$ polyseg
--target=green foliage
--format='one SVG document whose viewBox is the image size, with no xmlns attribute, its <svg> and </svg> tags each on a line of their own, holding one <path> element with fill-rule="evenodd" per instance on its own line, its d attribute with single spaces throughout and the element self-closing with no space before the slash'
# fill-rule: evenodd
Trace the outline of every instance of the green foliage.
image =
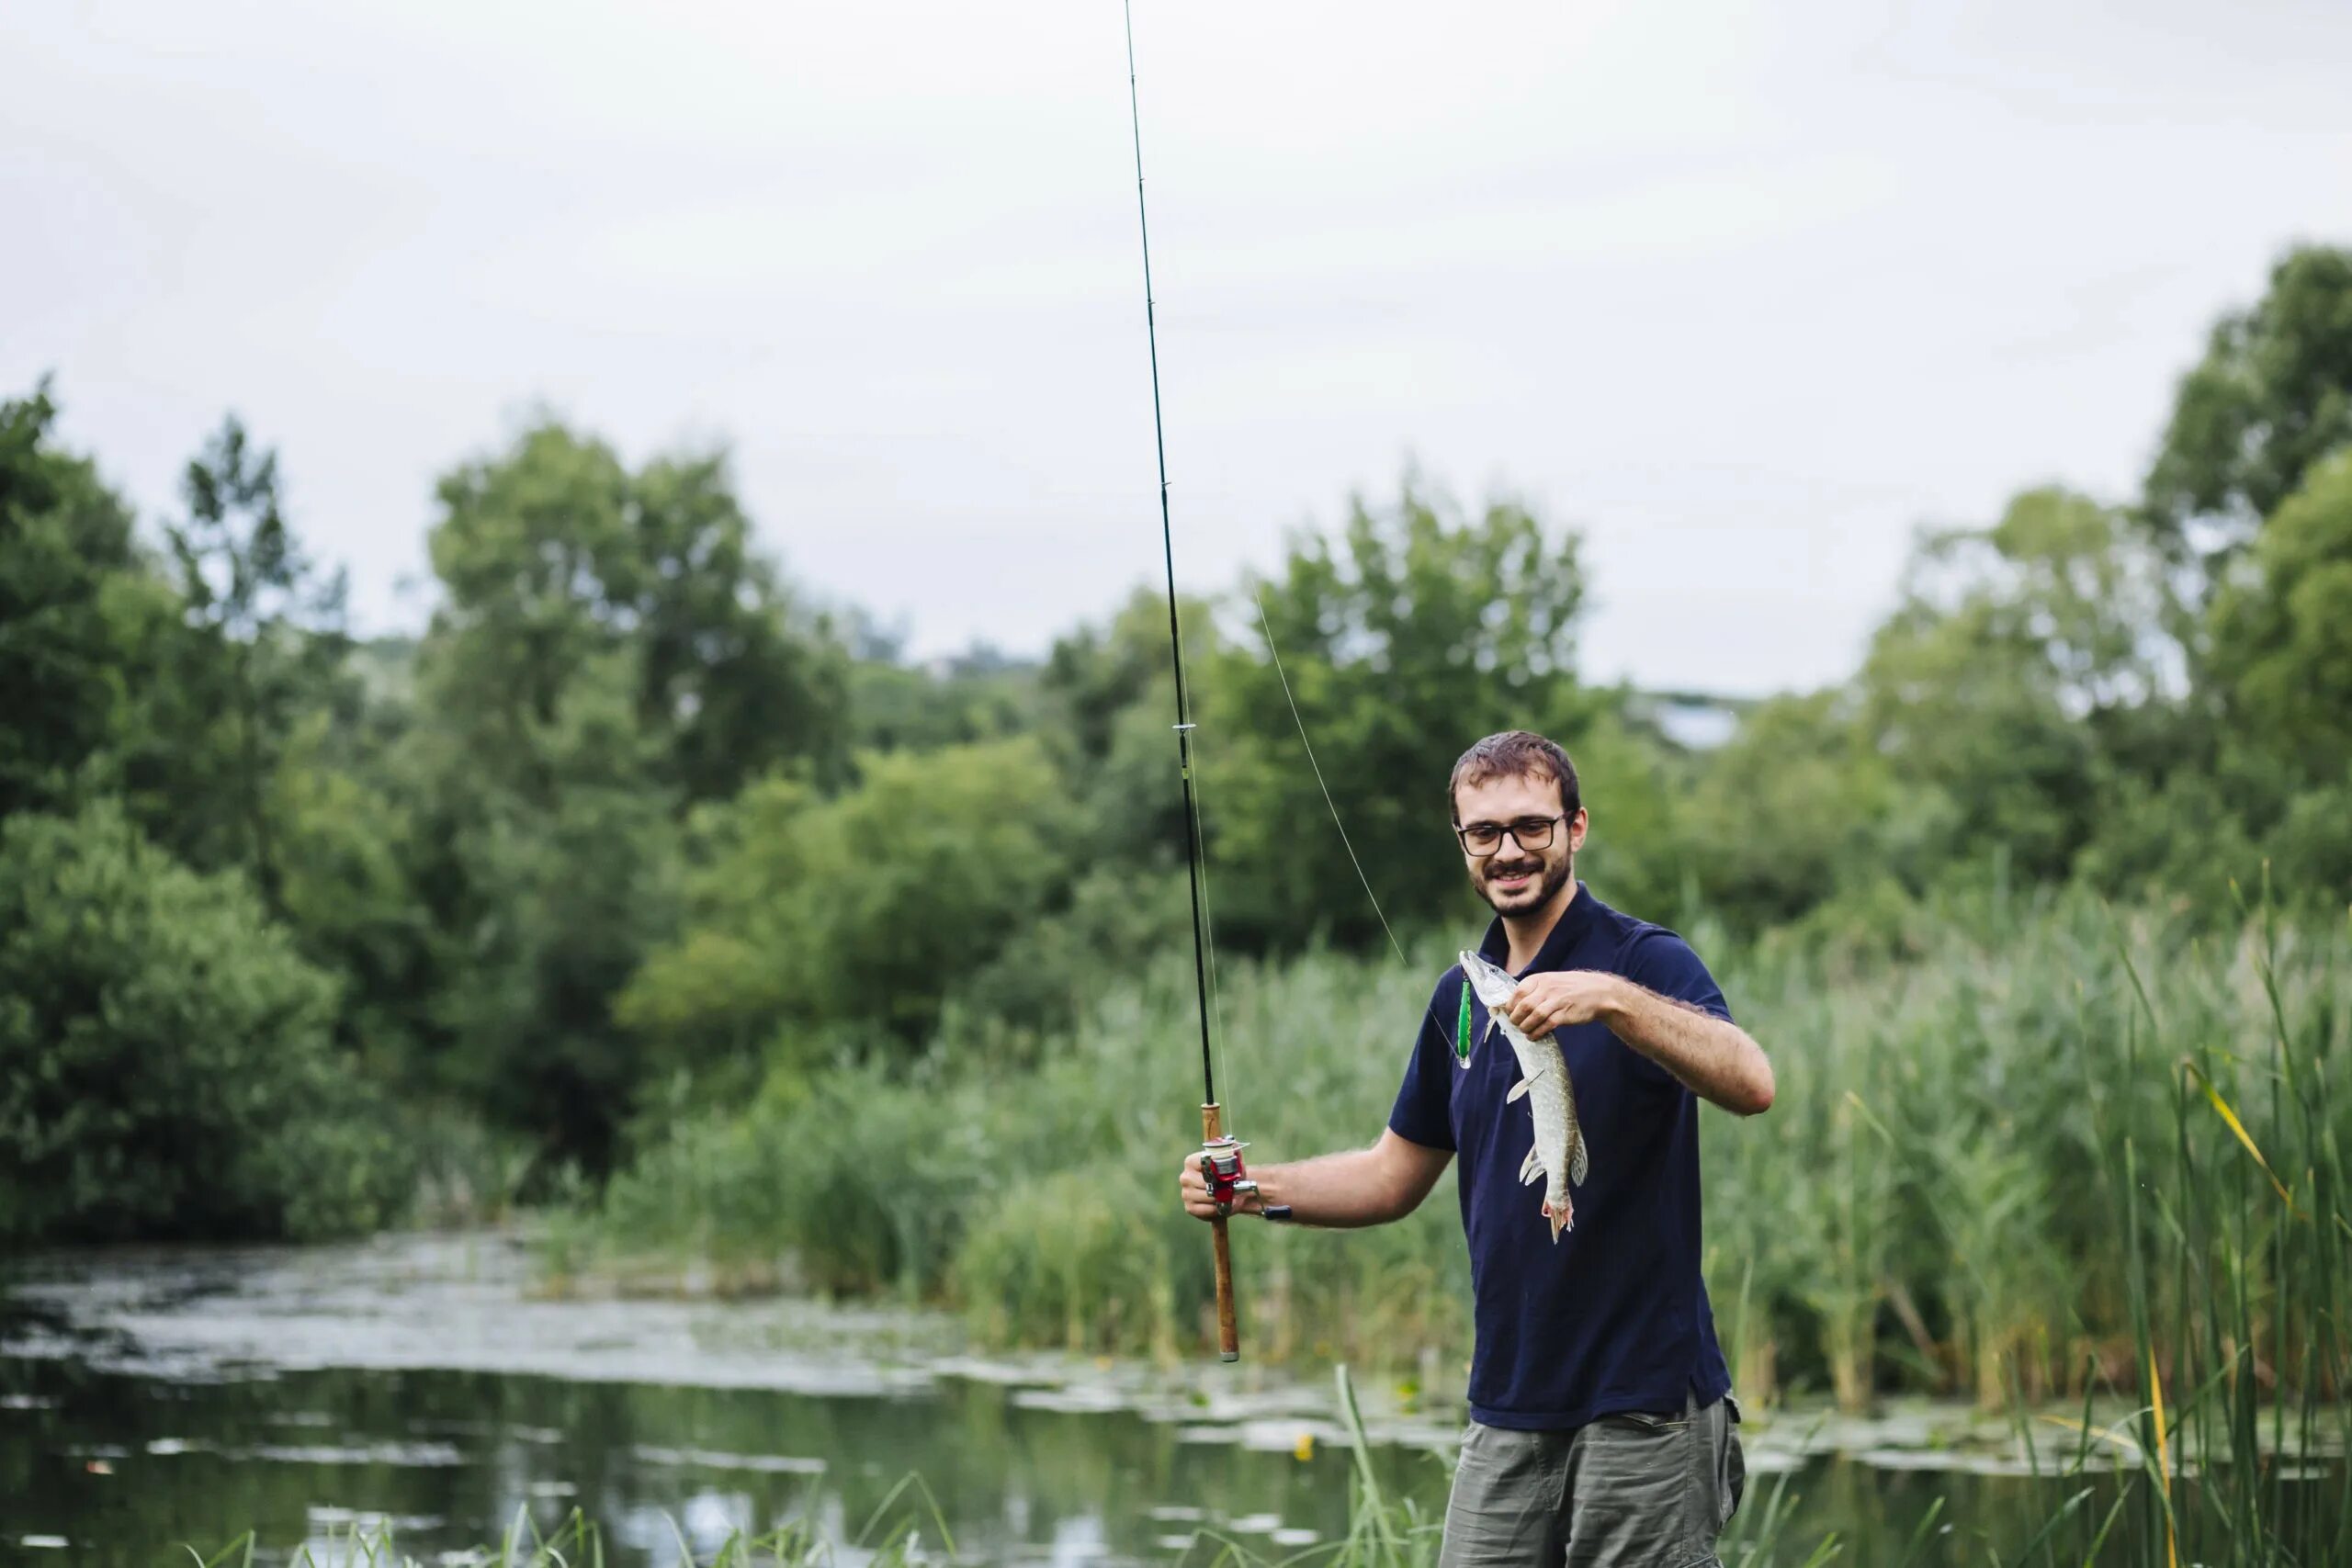
<svg viewBox="0 0 2352 1568">
<path fill-rule="evenodd" d="M 1632 719 L 1622 693 L 1596 715 L 1576 740 L 1572 755 L 1594 831 L 1577 863 L 1579 873 L 1612 888 L 1631 907 L 1652 911 L 1657 919 L 1695 917 L 1698 911 L 1686 907 L 1705 863 L 1693 842 L 1699 818 L 1692 812 L 1690 795 L 1697 770 L 1689 758 L 1662 744 Z"/>
<path fill-rule="evenodd" d="M 2352 777 L 2352 450 L 2312 469 L 2307 481 L 2280 505 L 2256 539 L 2242 570 L 2221 585 L 2211 607 L 2211 663 L 2222 702 L 2254 746 L 2283 757 L 2302 778 L 2341 784 Z"/>
<path fill-rule="evenodd" d="M 275 826 L 279 908 L 305 956 L 343 978 L 343 993 L 335 1026 L 338 1043 L 388 1083 L 411 1076 L 439 1028 L 434 1005 L 445 983 L 442 942 L 409 875 L 415 835 L 413 807 L 368 755 L 348 765 L 338 759 L 339 737 L 331 716 L 312 712 L 288 736 L 266 807 Z"/>
<path fill-rule="evenodd" d="M 2247 538 L 2328 455 L 2352 443 L 2352 250 L 2314 245 L 2295 250 L 2274 266 L 2267 296 L 2250 310 L 2227 315 L 2213 327 L 2205 356 L 2180 382 L 2170 421 L 2146 483 L 2146 515 L 2160 536 L 2172 542 L 2227 550 Z M 2211 528 L 2212 540 L 2195 537 L 2199 525 Z"/>
<path fill-rule="evenodd" d="M 904 661 L 900 640 L 851 616 L 847 636 L 853 658 L 847 672 L 845 704 L 852 743 L 859 750 L 921 750 L 1001 738 L 1039 728 L 1039 667 L 1007 658 L 982 645 L 960 656 L 914 668 Z"/>
<path fill-rule="evenodd" d="M 1757 926 L 1791 920 L 1877 874 L 1884 835 L 1880 830 L 1894 812 L 1894 786 L 1887 759 L 1865 743 L 1851 694 L 1833 691 L 1772 699 L 1753 712 L 1726 744 L 1708 757 L 1694 787 L 1690 808 L 1691 855 L 1704 908 Z M 1596 831 L 1609 833 L 1607 822 L 1597 820 Z"/>
<path fill-rule="evenodd" d="M 632 475 L 607 446 L 549 422 L 525 433 L 503 455 L 458 467 L 437 488 L 442 514 L 427 536 L 432 560 L 447 593 L 427 649 L 427 663 L 454 728 L 470 743 L 497 750 L 480 758 L 526 797 L 545 790 L 529 734 L 552 721 L 568 688 L 584 671 L 626 653 L 636 721 L 650 739 L 656 782 L 688 801 L 727 797 L 746 781 L 788 762 L 830 774 L 841 759 L 839 652 L 792 604 L 773 568 L 752 549 L 749 523 L 735 498 L 723 455 L 656 459 Z"/>
<path fill-rule="evenodd" d="M 217 719 L 203 739 L 219 770 L 202 801 L 181 798 L 170 840 L 198 863 L 244 866 L 273 911 L 280 909 L 283 870 L 272 793 L 285 746 L 303 716 L 328 705 L 348 642 L 343 632 L 344 585 L 340 573 L 322 579 L 305 558 L 279 509 L 276 453 L 253 454 L 243 427 L 232 416 L 187 468 L 182 485 L 188 517 L 165 531 L 178 573 L 185 649 L 176 662 L 185 702 Z"/>
<path fill-rule="evenodd" d="M 2067 491 L 2038 491 L 2018 497 L 1993 529 L 1938 534 L 1924 539 L 1908 573 L 1903 604 L 1876 635 L 1858 681 L 1864 743 L 1886 762 L 1899 796 L 1887 828 L 1910 886 L 1922 886 L 1950 865 L 1983 863 L 1996 848 L 2016 872 L 2039 882 L 2064 876 L 2093 823 L 2106 761 L 2100 745 L 2110 712 L 2152 701 L 2156 693 L 2156 618 L 2163 603 L 2159 562 L 2134 546 L 2120 514 Z"/>
<path fill-rule="evenodd" d="M 138 706 L 137 690 L 153 671 L 139 656 L 140 647 L 169 615 L 168 600 L 141 573 L 129 509 L 100 483 L 90 462 L 59 452 L 49 440 L 56 409 L 43 388 L 28 399 L 0 402 L 0 690 L 7 693 L 6 721 L 0 725 L 0 818 L 28 810 L 70 810 L 125 739 Z"/>
<path fill-rule="evenodd" d="M 683 931 L 651 953 L 617 1004 L 620 1021 L 652 1043 L 663 1061 L 702 1069 L 727 1063 L 756 1065 L 748 1054 L 774 1041 L 780 1059 L 807 1064 L 844 1042 L 919 1044 L 936 1023 L 949 989 L 995 957 L 1012 932 L 1059 894 L 1069 867 L 1063 835 L 1068 812 L 1041 747 L 1025 739 L 864 758 L 859 784 L 828 800 L 788 778 L 759 782 L 733 802 L 697 813 L 694 822 Z"/>
<path fill-rule="evenodd" d="M 730 1280 L 774 1276 L 788 1258 L 809 1284 L 838 1292 L 885 1291 L 959 1303 L 991 1341 L 1176 1353 L 1214 1333 L 1202 1231 L 1172 1203 L 1173 1160 L 1198 1130 L 1189 956 L 1170 952 L 1139 979 L 1100 976 L 1080 1027 L 1046 1043 L 1034 1072 L 1005 1076 L 978 1060 L 847 1065 L 808 1079 L 783 1071 L 743 1114 L 691 1116 L 606 1189 L 591 1252 L 613 1268 L 710 1260 Z M 1279 1059 L 1285 1092 L 1240 1104 L 1238 1124 L 1276 1158 L 1363 1140 L 1386 1113 L 1397 1056 L 1360 1043 L 1393 1037 L 1422 999 L 1419 977 L 1325 955 L 1277 968 L 1232 967 L 1223 987 L 1227 1067 L 1260 1082 Z M 1393 1362 L 1405 1344 L 1466 1345 L 1460 1230 L 1437 1204 L 1410 1225 L 1339 1235 L 1303 1235 L 1271 1292 L 1250 1305 L 1251 1333 L 1282 1354 L 1337 1354 Z"/>
<path fill-rule="evenodd" d="M 639 728 L 631 696 L 637 675 L 626 653 L 599 658 L 574 673 L 549 716 L 526 719 L 520 733 L 538 773 L 537 800 L 490 790 L 469 801 L 450 844 L 477 918 L 467 929 L 441 1003 L 450 1043 L 440 1077 L 504 1125 L 535 1132 L 551 1156 L 577 1160 L 597 1174 L 609 1169 L 645 1071 L 639 1050 L 612 1017 L 612 998 L 643 957 L 674 925 L 677 829 L 667 794 L 647 784 L 657 764 L 655 740 Z M 444 785 L 461 782 L 454 766 Z"/>
<path fill-rule="evenodd" d="M 548 1156 L 605 1173 L 618 1157 L 620 1133 L 651 1069 L 639 1038 L 616 1022 L 613 1002 L 650 952 L 676 935 L 683 814 L 697 802 L 721 801 L 771 769 L 829 784 L 842 775 L 841 655 L 824 628 L 797 609 L 771 564 L 758 555 L 719 456 L 660 458 L 631 473 L 606 446 L 550 423 L 527 431 L 503 454 L 460 467 L 443 479 L 429 549 L 448 596 L 418 655 L 416 723 L 401 749 L 399 783 L 412 829 L 406 872 L 446 949 L 433 1077 L 540 1139 Z"/>
<path fill-rule="evenodd" d="M 873 1065 L 846 1065 L 811 1083 L 780 1077 L 744 1116 L 682 1115 L 605 1190 L 594 1235 L 573 1267 L 596 1259 L 707 1259 L 729 1280 L 772 1284 L 787 1262 L 820 1291 L 854 1293 L 896 1290 L 916 1299 L 937 1290 L 969 1209 L 975 1179 L 990 1156 L 984 1106 L 969 1084 L 928 1083 L 917 1088 Z"/>
<path fill-rule="evenodd" d="M 1458 852 L 1446 829 L 1444 783 L 1454 756 L 1485 734 L 1519 727 L 1547 733 L 1574 750 L 1601 705 L 1578 685 L 1573 664 L 1584 586 L 1577 537 L 1548 529 L 1520 505 L 1496 501 L 1473 519 L 1408 475 L 1395 507 L 1376 510 L 1358 500 L 1337 538 L 1298 538 L 1277 579 L 1253 586 L 1249 618 L 1261 606 L 1272 651 L 1258 638 L 1202 660 L 1203 770 L 1221 928 L 1245 949 L 1294 944 L 1317 931 L 1353 944 L 1377 937 L 1367 902 L 1347 891 L 1353 877 L 1322 794 L 1325 785 L 1383 901 L 1420 916 L 1466 903 Z M 1321 787 L 1298 739 L 1301 720 L 1320 763 Z"/>
<path fill-rule="evenodd" d="M 381 1106 L 337 1067 L 328 1042 L 335 992 L 328 977 L 303 963 L 235 875 L 201 875 L 175 863 L 110 807 L 96 807 L 71 819 L 20 813 L 0 829 L 0 1232 L 13 1240 L 135 1237 L 165 1228 L 209 1236 L 319 1235 L 373 1225 L 397 1211 L 408 1177 Z"/>
<path fill-rule="evenodd" d="M 2239 928 L 2218 941 L 2160 911 L 2121 914 L 2089 899 L 1983 894 L 1910 911 L 1890 953 L 1782 941 L 1747 950 L 1700 932 L 1741 1019 L 1776 1052 L 1782 1089 L 1772 1113 L 1749 1121 L 1704 1112 L 1710 1293 L 1745 1398 L 1818 1390 L 1856 1409 L 1894 1390 L 1959 1394 L 1986 1405 L 2133 1388 L 2132 1233 L 2120 1224 L 2114 1154 L 2129 1141 L 2165 1180 L 2192 1183 L 2211 1213 L 2245 1213 L 2251 1228 L 2233 1252 L 2155 1276 L 2154 1322 L 2200 1322 L 2222 1286 L 2246 1291 L 2252 1321 L 2236 1338 L 2267 1367 L 2334 1366 L 2318 1386 L 2352 1373 L 2335 1336 L 2323 1248 L 2273 1255 L 2269 1180 L 2221 1117 L 2202 1109 L 2179 1126 L 2188 1054 L 2285 1180 L 2333 1180 L 2331 1149 L 2352 1138 L 2352 1108 L 2320 1075 L 2352 1039 L 2352 933 L 2341 924 Z M 608 1256 L 682 1268 L 704 1256 L 732 1278 L 800 1276 L 833 1292 L 888 1291 L 958 1304 L 985 1341 L 1169 1355 L 1193 1355 L 1214 1338 L 1206 1236 L 1172 1201 L 1173 1164 L 1193 1137 L 1189 977 L 1181 955 L 1102 988 L 1078 1029 L 1046 1044 L 1035 1071 L 1007 1076 L 969 1062 L 830 1072 L 730 1118 L 700 1117 L 612 1186 L 596 1228 Z M 1261 1160 L 1361 1145 L 1384 1119 L 1426 984 L 1446 944 L 1429 942 L 1414 969 L 1327 954 L 1226 970 L 1221 1011 L 1233 1122 Z M 1357 1233 L 1238 1228 L 1244 1337 L 1261 1359 L 1342 1358 L 1442 1382 L 1470 1350 L 1463 1239 L 1444 1187 L 1408 1222 Z M 2202 1381 L 2229 1353 L 2194 1341 L 2165 1351 L 2167 1380 Z M 2257 1042 L 2269 1030 L 2278 1048 L 2192 1049 L 2186 1042 Z"/>
<path fill-rule="evenodd" d="M 1058 1041 L 1094 1007 L 1107 978 L 1147 967 L 1164 954 L 1190 950 L 1190 899 L 1185 875 L 1177 870 L 1151 872 L 1109 863 L 1094 865 L 1073 881 L 1065 905 L 1023 920 L 1009 933 L 1001 951 L 947 998 L 933 1049 L 944 1055 L 973 1055 L 1009 1069 L 1034 1066 L 1047 1044 Z"/>
<path fill-rule="evenodd" d="M 1105 1258 L 1165 1258 L 1172 1292 L 1111 1322 L 1051 1276 L 1021 1273 L 1024 1219 L 995 1215 L 915 1261 L 907 1237 L 830 1266 L 829 1280 L 892 1280 L 974 1302 L 1004 1289 L 1007 1335 L 1180 1343 L 1197 1303 L 1184 1233 L 1120 1231 L 1113 1201 L 1162 1179 L 1091 1129 L 1138 1076 L 1102 1043 L 1165 1028 L 1184 1059 L 1176 999 L 1114 1016 L 1120 986 L 1188 980 L 1191 919 L 1164 595 L 1148 589 L 1030 667 L 982 649 L 916 669 L 858 612 L 818 615 L 759 548 L 720 455 L 685 452 L 631 466 L 594 437 L 548 420 L 443 478 L 428 541 L 442 595 L 422 639 L 354 648 L 342 631 L 337 580 L 310 564 L 279 502 L 276 464 L 232 419 L 196 457 L 159 560 L 86 460 L 56 448 L 46 389 L 0 408 L 0 820 L 115 823 L 158 877 L 235 872 L 262 913 L 237 929 L 330 982 L 310 1011 L 349 1079 L 466 1119 L 486 1169 L 533 1148 L 535 1190 L 622 1168 L 639 1139 L 655 1193 L 684 1125 L 763 1235 L 786 1232 L 774 1182 L 852 1191 L 851 1168 L 775 1168 L 710 1109 L 751 1098 L 811 1144 L 842 1063 L 883 1100 L 920 1083 L 1007 1139 L 986 1074 L 1032 1087 L 1085 1157 L 1023 1172 Z M 1579 759 L 1595 825 L 1581 870 L 1626 908 L 1747 942 L 1758 984 L 1808 964 L 1804 985 L 1902 1021 L 1887 964 L 1958 973 L 1969 942 L 2041 975 L 1986 923 L 2070 887 L 2110 895 L 2213 939 L 2232 930 L 2231 877 L 2267 857 L 2282 909 L 2338 913 L 2352 885 L 2352 258 L 2315 247 L 2283 259 L 2264 299 L 2223 321 L 2181 389 L 2143 498 L 2131 510 L 2055 487 L 2022 492 L 1986 525 L 1923 536 L 1895 605 L 1850 681 L 1755 703 L 1726 746 L 1686 751 L 1654 726 L 1654 696 L 1584 685 L 1575 668 L 1587 587 L 1577 538 L 1506 501 L 1465 509 L 1411 475 L 1233 593 L 1182 604 L 1224 1042 L 1302 1029 L 1306 1004 L 1239 1025 L 1231 1011 L 1338 974 L 1383 941 L 1351 852 L 1401 931 L 1476 919 L 1438 794 L 1453 757 L 1483 733 L 1522 726 L 1553 734 Z M 1948 1336 L 1974 1361 L 2027 1354 L 1996 1307 L 2046 1288 L 2029 1248 L 1976 1292 L 1923 1293 L 1898 1272 L 1910 1230 L 1860 1231 L 1868 1210 L 1816 1208 L 1788 1227 L 1815 1265 L 1803 1289 L 1758 1272 L 1745 1336 L 1805 1376 L 1867 1384 L 1896 1321 L 1919 1368 Z M 2033 1225 L 2068 1211 L 2064 1174 L 1940 1146 L 1932 1168 L 1960 1210 Z M 1426 1254 L 1356 1240 L 1410 1288 L 1358 1291 L 1347 1311 L 1445 1322 Z M 1859 1112 L 1813 1124 L 1814 1159 L 1909 1202 Z M 1295 1332 L 1328 1337 L 1348 1289 L 1338 1264 L 1301 1284 Z M 1419 1004 L 1409 989 L 1339 1007 L 1370 1038 Z M 1368 1119 L 1385 1104 L 1386 1070 L 1328 1087 Z M 1354 1112 L 1284 1129 L 1301 1143 L 1364 1135 Z M 217 1221 L 141 1201 L 138 1229 Z M 1837 1034 L 1789 996 L 1800 1039 Z M 914 1223 L 851 1205 L 874 1235 Z M 1883 1066 L 1876 1044 L 1854 1057 L 1858 1084 Z M 1252 966 L 1310 953 L 1295 976 Z"/>
</svg>

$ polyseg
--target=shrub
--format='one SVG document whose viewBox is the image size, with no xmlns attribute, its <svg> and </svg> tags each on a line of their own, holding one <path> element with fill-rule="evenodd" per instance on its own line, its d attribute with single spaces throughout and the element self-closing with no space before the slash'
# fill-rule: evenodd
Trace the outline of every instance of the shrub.
<svg viewBox="0 0 2352 1568">
<path fill-rule="evenodd" d="M 379 1224 L 408 1185 L 399 1142 L 367 1088 L 340 1068 L 329 1043 L 336 993 L 331 980 L 301 960 L 239 876 L 196 874 L 141 837 L 110 805 L 68 818 L 20 814 L 0 830 L 0 1224 L 11 1240 L 325 1235 Z"/>
</svg>

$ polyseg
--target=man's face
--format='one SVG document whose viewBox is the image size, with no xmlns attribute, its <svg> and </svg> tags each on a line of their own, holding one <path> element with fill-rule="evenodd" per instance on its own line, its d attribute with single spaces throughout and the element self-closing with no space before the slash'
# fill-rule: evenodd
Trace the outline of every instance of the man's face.
<svg viewBox="0 0 2352 1568">
<path fill-rule="evenodd" d="M 1490 856 L 1475 856 L 1464 851 L 1466 867 L 1475 889 L 1499 915 L 1511 916 L 1532 913 L 1544 907 L 1572 876 L 1574 856 L 1584 840 L 1587 816 L 1580 808 L 1570 819 L 1553 823 L 1549 845 L 1538 850 L 1521 843 L 1516 833 L 1505 835 Z M 1507 825 L 1531 818 L 1552 818 L 1562 814 L 1558 783 L 1546 777 L 1498 777 L 1456 790 L 1457 823 L 1465 829 L 1478 823 Z"/>
</svg>

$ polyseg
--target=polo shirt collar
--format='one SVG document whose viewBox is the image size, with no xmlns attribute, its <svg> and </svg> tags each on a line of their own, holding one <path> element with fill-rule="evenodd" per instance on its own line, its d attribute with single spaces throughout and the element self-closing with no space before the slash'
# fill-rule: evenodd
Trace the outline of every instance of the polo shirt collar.
<svg viewBox="0 0 2352 1568">
<path fill-rule="evenodd" d="M 1589 887 L 1578 880 L 1575 893 L 1524 974 L 1532 974 L 1558 968 L 1590 928 L 1599 904 Z M 1498 965 L 1507 965 L 1510 943 L 1500 916 L 1493 917 L 1479 950 L 1482 955 Z"/>
</svg>

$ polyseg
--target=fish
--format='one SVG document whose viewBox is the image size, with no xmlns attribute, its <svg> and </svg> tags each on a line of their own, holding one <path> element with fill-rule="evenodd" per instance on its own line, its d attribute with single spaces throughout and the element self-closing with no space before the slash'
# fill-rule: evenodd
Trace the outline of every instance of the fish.
<svg viewBox="0 0 2352 1568">
<path fill-rule="evenodd" d="M 1533 1123 L 1533 1143 L 1519 1173 L 1522 1186 L 1543 1179 L 1545 1184 L 1543 1213 L 1550 1224 L 1553 1242 L 1573 1226 L 1574 1212 L 1568 1183 L 1583 1186 L 1589 1169 L 1589 1145 L 1577 1113 L 1574 1089 L 1555 1032 L 1532 1040 L 1499 1013 L 1520 983 L 1506 970 L 1474 951 L 1460 953 L 1462 971 L 1489 1014 L 1488 1035 L 1499 1028 L 1517 1057 L 1522 1077 L 1507 1096 L 1507 1102 L 1526 1099 Z"/>
</svg>

